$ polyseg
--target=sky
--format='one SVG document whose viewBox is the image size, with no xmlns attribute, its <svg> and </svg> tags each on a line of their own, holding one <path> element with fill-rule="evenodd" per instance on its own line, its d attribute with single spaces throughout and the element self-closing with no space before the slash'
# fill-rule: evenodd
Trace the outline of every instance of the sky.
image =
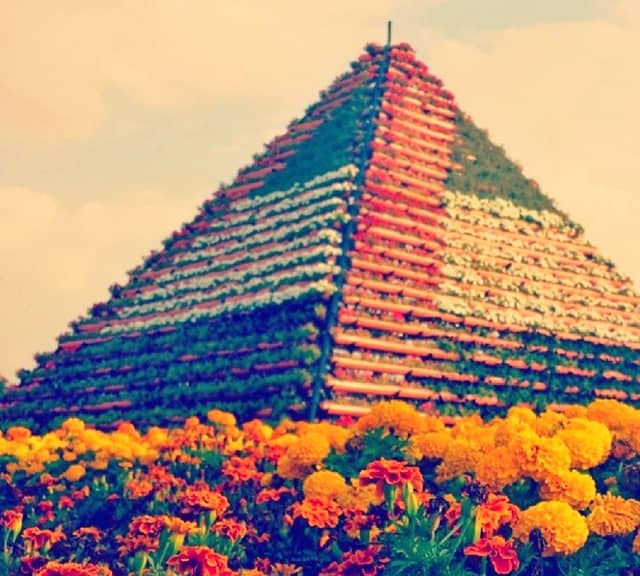
<svg viewBox="0 0 640 576">
<path fill-rule="evenodd" d="M 126 282 L 126 274 L 184 222 L 192 218 L 201 204 L 303 111 L 361 52 L 367 41 L 385 42 L 387 20 L 393 20 L 393 42 L 410 42 L 417 54 L 456 96 L 457 103 L 507 151 L 558 205 L 585 228 L 587 238 L 640 286 L 640 262 L 636 220 L 640 215 L 640 83 L 636 60 L 640 50 L 640 2 L 629 0 L 329 0 L 314 3 L 297 0 L 193 0 L 187 3 L 176 0 L 58 0 L 54 2 L 0 0 L 0 373 L 15 381 L 15 370 L 33 367 L 33 354 L 56 348 L 56 337 L 95 302 L 106 300 L 110 284 Z"/>
</svg>

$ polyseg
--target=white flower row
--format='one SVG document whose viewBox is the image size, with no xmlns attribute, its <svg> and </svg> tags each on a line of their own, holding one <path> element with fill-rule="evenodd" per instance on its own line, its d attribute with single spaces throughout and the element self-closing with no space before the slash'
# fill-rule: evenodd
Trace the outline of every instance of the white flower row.
<svg viewBox="0 0 640 576">
<path fill-rule="evenodd" d="M 201 290 L 209 290 L 221 284 L 246 281 L 251 277 L 259 276 L 264 277 L 273 272 L 305 262 L 318 256 L 323 256 L 326 261 L 341 254 L 341 250 L 338 246 L 324 245 L 316 246 L 302 254 L 292 256 L 291 247 L 283 245 L 280 249 L 279 258 L 268 260 L 263 259 L 254 261 L 253 266 L 239 270 L 228 269 L 221 277 L 212 278 L 213 270 L 210 274 L 200 275 L 160 286 L 155 290 L 145 292 L 139 296 L 131 307 L 136 307 L 148 301 L 172 298 L 176 293 Z"/>
<path fill-rule="evenodd" d="M 253 278 L 247 281 L 241 281 L 227 282 L 220 287 L 211 291 L 192 293 L 163 301 L 153 302 L 146 304 L 135 305 L 121 309 L 120 314 L 121 318 L 152 313 L 166 312 L 178 308 L 196 305 L 206 301 L 214 301 L 220 297 L 229 295 L 233 291 L 235 295 L 251 292 L 255 288 L 261 289 L 271 286 L 276 286 L 287 280 L 311 279 L 315 277 L 331 274 L 337 274 L 340 270 L 339 266 L 321 262 L 309 265 L 300 265 L 289 268 L 269 278 Z"/>
<path fill-rule="evenodd" d="M 502 290 L 509 290 L 537 297 L 547 297 L 567 303 L 578 304 L 589 306 L 600 306 L 618 311 L 635 312 L 639 310 L 637 306 L 630 302 L 616 301 L 602 296 L 601 292 L 593 290 L 589 293 L 573 292 L 566 288 L 576 288 L 576 284 L 568 281 L 561 283 L 553 278 L 543 280 L 539 277 L 534 281 L 512 273 L 514 268 L 510 268 L 508 275 L 503 272 L 499 278 L 488 278 L 480 273 L 475 268 L 464 266 L 454 266 L 447 264 L 441 268 L 441 273 L 445 276 L 473 286 L 498 288 Z"/>
<path fill-rule="evenodd" d="M 323 296 L 327 296 L 335 292 L 336 288 L 332 282 L 323 279 L 318 281 L 308 282 L 301 282 L 292 286 L 283 286 L 273 291 L 258 295 L 246 293 L 246 299 L 232 302 L 226 302 L 214 308 L 206 309 L 187 308 L 183 312 L 169 317 L 158 317 L 132 321 L 125 324 L 105 327 L 99 334 L 111 334 L 142 330 L 196 320 L 203 317 L 215 317 L 223 314 L 246 310 L 253 310 L 269 304 L 278 304 L 288 301 L 295 300 L 310 293 L 316 293 Z"/>
<path fill-rule="evenodd" d="M 495 255 L 519 262 L 536 264 L 544 268 L 565 270 L 575 272 L 576 268 L 582 271 L 585 275 L 594 276 L 616 282 L 624 282 L 628 280 L 614 268 L 598 264 L 581 256 L 573 254 L 571 266 L 561 264 L 560 260 L 569 258 L 570 254 L 559 250 L 553 252 L 549 250 L 540 251 L 538 246 L 539 255 L 533 256 L 522 252 L 533 252 L 531 243 L 524 242 L 518 243 L 504 239 L 500 239 L 494 234 L 494 242 L 488 239 L 484 241 L 495 245 L 484 246 L 474 241 L 471 235 L 468 240 L 464 239 L 454 238 L 449 235 L 445 237 L 447 246 L 470 252 L 491 256 Z"/>
<path fill-rule="evenodd" d="M 283 199 L 297 197 L 301 193 L 315 188 L 326 189 L 325 183 L 340 180 L 345 180 L 343 190 L 350 190 L 354 186 L 352 182 L 358 172 L 357 166 L 353 164 L 348 164 L 340 168 L 315 177 L 312 179 L 301 184 L 297 183 L 285 190 L 278 190 L 261 195 L 249 198 L 243 198 L 233 203 L 231 209 L 237 211 L 251 210 L 266 204 L 270 204 Z"/>
<path fill-rule="evenodd" d="M 446 263 L 456 266 L 505 273 L 505 265 L 509 264 L 508 273 L 512 277 L 535 281 L 539 280 L 579 288 L 593 290 L 606 295 L 610 294 L 627 296 L 634 295 L 629 284 L 618 287 L 610 284 L 616 280 L 589 275 L 583 270 L 576 273 L 576 268 L 559 264 L 546 259 L 536 260 L 525 255 L 514 253 L 499 254 L 504 258 L 493 257 L 490 255 L 473 252 L 461 253 L 449 251 L 445 251 L 442 258 Z M 558 275 L 556 271 L 572 275 L 571 279 Z M 505 263 L 504 257 L 510 258 Z"/>
<path fill-rule="evenodd" d="M 277 236 L 273 234 L 257 236 L 251 236 L 251 243 L 237 245 L 233 250 L 220 250 L 218 256 L 238 253 L 236 258 L 221 260 L 196 268 L 167 268 L 167 274 L 156 278 L 156 283 L 160 285 L 165 286 L 181 280 L 204 275 L 220 270 L 232 270 L 235 265 L 262 260 L 287 252 L 307 248 L 314 245 L 333 246 L 339 246 L 342 236 L 337 230 L 329 229 L 322 229 L 316 234 L 309 234 L 295 238 L 289 242 L 282 230 Z M 282 238 L 286 239 L 283 243 L 268 250 L 257 252 L 250 250 L 267 242 Z"/>
<path fill-rule="evenodd" d="M 203 248 L 214 246 L 219 243 L 226 242 L 237 239 L 242 240 L 248 236 L 279 227 L 290 222 L 294 222 L 301 219 L 310 217 L 317 213 L 330 208 L 345 207 L 346 204 L 343 198 L 337 197 L 329 197 L 320 201 L 310 205 L 305 204 L 300 206 L 293 210 L 277 214 L 257 220 L 253 223 L 237 226 L 229 222 L 227 228 L 233 230 L 201 238 L 193 242 L 192 249 L 197 250 Z M 178 263 L 189 258 L 190 253 L 186 252 L 175 257 Z"/>
<path fill-rule="evenodd" d="M 251 249 L 268 242 L 276 242 L 294 235 L 305 229 L 320 230 L 328 232 L 335 232 L 326 228 L 339 217 L 346 222 L 348 217 L 342 214 L 340 206 L 338 210 L 318 215 L 311 219 L 303 220 L 298 222 L 296 217 L 292 222 L 281 221 L 279 226 L 272 229 L 260 230 L 244 238 L 232 249 L 226 246 L 221 248 L 215 246 L 185 254 L 178 262 L 183 265 L 204 259 L 213 258 L 232 252 Z"/>
<path fill-rule="evenodd" d="M 329 200 L 333 199 L 344 201 L 344 191 L 353 191 L 354 185 L 350 182 L 344 181 L 334 183 L 321 188 L 316 188 L 302 192 L 296 196 L 283 199 L 276 203 L 263 206 L 261 210 L 240 212 L 236 213 L 231 209 L 228 213 L 229 219 L 218 221 L 194 240 L 193 247 L 199 247 L 209 245 L 217 232 L 221 232 L 244 225 L 251 227 L 255 226 L 256 222 L 264 222 L 267 218 L 293 211 L 297 208 L 320 204 L 321 200 Z M 342 194 L 336 195 L 336 191 Z"/>
<path fill-rule="evenodd" d="M 508 200 L 501 198 L 488 199 L 445 189 L 443 200 L 450 209 L 462 209 L 482 211 L 499 218 L 505 218 L 515 220 L 523 220 L 536 223 L 546 228 L 550 227 L 575 231 L 579 230 L 579 226 L 556 213 L 549 211 L 532 210 L 519 206 Z"/>
</svg>

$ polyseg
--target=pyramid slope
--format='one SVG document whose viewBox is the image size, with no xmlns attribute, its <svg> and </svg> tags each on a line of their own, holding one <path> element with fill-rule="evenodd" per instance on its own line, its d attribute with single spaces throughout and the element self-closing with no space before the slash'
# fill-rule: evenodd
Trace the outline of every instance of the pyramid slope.
<svg viewBox="0 0 640 576">
<path fill-rule="evenodd" d="M 257 414 L 360 413 L 376 398 L 392 396 L 415 400 L 454 414 L 468 410 L 496 411 L 518 401 L 536 405 L 581 401 L 600 396 L 639 401 L 640 301 L 629 282 L 585 240 L 579 227 L 570 221 L 460 112 L 452 96 L 406 45 L 369 49 L 296 121 L 226 187 L 205 203 L 196 217 L 165 241 L 165 247 L 131 272 L 128 285 L 112 287 L 112 298 L 72 324 L 54 352 L 37 356 L 38 368 L 20 373 L 21 386 L 6 393 L 2 403 L 5 422 L 20 421 L 36 427 L 77 413 L 103 424 L 123 418 L 149 424 L 205 413 L 213 404 L 249 416 Z"/>
</svg>

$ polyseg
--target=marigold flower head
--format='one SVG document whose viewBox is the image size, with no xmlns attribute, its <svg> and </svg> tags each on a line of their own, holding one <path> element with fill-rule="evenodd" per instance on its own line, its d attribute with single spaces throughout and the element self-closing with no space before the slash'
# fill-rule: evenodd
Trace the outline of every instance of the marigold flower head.
<svg viewBox="0 0 640 576">
<path fill-rule="evenodd" d="M 537 481 L 543 481 L 546 476 L 568 470 L 571 464 L 571 455 L 566 445 L 557 438 L 551 438 L 541 437 L 531 431 L 520 433 L 509 445 L 514 454 L 515 459 L 523 474 Z"/>
<path fill-rule="evenodd" d="M 32 434 L 30 429 L 22 426 L 13 426 L 9 427 L 6 433 L 6 437 L 8 440 L 16 442 L 23 441 L 31 437 Z"/>
<path fill-rule="evenodd" d="M 306 478 L 303 483 L 303 492 L 306 497 L 320 497 L 335 501 L 342 505 L 348 500 L 351 489 L 347 484 L 343 476 L 336 472 L 328 470 L 321 470 L 313 473 Z"/>
<path fill-rule="evenodd" d="M 627 499 L 608 493 L 604 495 L 596 495 L 591 511 L 587 519 L 589 529 L 594 533 L 600 536 L 624 536 L 634 531 L 640 524 L 640 501 L 632 499 Z"/>
<path fill-rule="evenodd" d="M 163 516 L 140 515 L 132 519 L 129 524 L 129 534 L 132 536 L 156 537 L 161 533 L 165 526 Z"/>
<path fill-rule="evenodd" d="M 223 515 L 229 507 L 229 502 L 225 496 L 208 488 L 202 488 L 194 486 L 188 486 L 182 496 L 181 500 L 183 504 L 192 509 L 201 510 L 208 510 L 215 511 L 218 517 Z"/>
<path fill-rule="evenodd" d="M 588 419 L 600 422 L 604 424 L 612 431 L 623 430 L 634 424 L 640 423 L 640 411 L 627 404 L 611 399 L 597 399 L 587 406 L 586 415 Z"/>
<path fill-rule="evenodd" d="M 593 478 L 589 475 L 573 470 L 571 471 L 560 471 L 557 473 L 546 476 L 540 486 L 540 497 L 545 500 L 555 500 L 567 502 L 569 505 L 577 510 L 583 510 L 589 506 L 596 496 L 596 487 Z"/>
<path fill-rule="evenodd" d="M 416 491 L 421 492 L 424 485 L 424 480 L 418 468 L 414 466 L 409 466 L 405 461 L 381 458 L 370 463 L 365 469 L 360 472 L 359 476 L 360 486 L 366 486 L 373 483 L 376 487 L 377 496 L 384 494 L 384 485 L 401 487 L 404 483 L 411 483 Z"/>
<path fill-rule="evenodd" d="M 211 409 L 207 414 L 207 418 L 211 423 L 220 425 L 224 428 L 229 429 L 234 428 L 237 423 L 235 416 L 231 413 L 217 409 Z"/>
<path fill-rule="evenodd" d="M 386 559 L 379 557 L 381 546 L 377 545 L 369 545 L 367 548 L 347 551 L 343 554 L 341 562 L 332 562 L 321 572 L 320 576 L 376 576 L 383 573 L 385 563 Z"/>
<path fill-rule="evenodd" d="M 228 558 L 205 546 L 186 546 L 181 549 L 179 553 L 173 556 L 168 560 L 167 564 L 180 575 L 187 576 L 235 576 L 235 572 L 228 567 Z"/>
<path fill-rule="evenodd" d="M 257 470 L 255 459 L 251 457 L 246 457 L 232 456 L 224 461 L 222 467 L 222 473 L 227 478 L 229 483 L 233 485 L 238 485 L 247 483 L 251 481 L 259 481 L 263 474 Z"/>
<path fill-rule="evenodd" d="M 369 413 L 359 418 L 354 427 L 358 433 L 363 433 L 370 430 L 381 428 L 388 432 L 396 435 L 400 437 L 405 438 L 414 433 L 420 432 L 426 422 L 423 417 L 414 406 L 402 401 L 394 400 L 389 401 L 384 401 L 374 404 Z"/>
<path fill-rule="evenodd" d="M 18 507 L 14 508 L 5 510 L 0 513 L 0 525 L 6 528 L 10 531 L 18 534 L 22 528 L 23 520 L 23 513 L 21 508 Z"/>
<path fill-rule="evenodd" d="M 186 521 L 176 516 L 164 515 L 160 517 L 164 526 L 170 533 L 183 535 L 199 533 L 202 529 L 199 525 L 192 521 Z"/>
<path fill-rule="evenodd" d="M 506 524 L 510 525 L 518 519 L 520 512 L 519 508 L 510 502 L 507 496 L 490 493 L 487 497 L 486 501 L 480 504 L 476 510 L 476 522 L 480 527 L 482 533 L 486 536 L 490 536 L 497 532 L 500 527 Z"/>
<path fill-rule="evenodd" d="M 62 476 L 70 482 L 75 482 L 81 479 L 86 473 L 85 467 L 81 464 L 71 464 L 67 469 Z"/>
<path fill-rule="evenodd" d="M 484 456 L 477 444 L 465 438 L 457 438 L 450 442 L 442 462 L 436 468 L 436 482 L 441 483 L 466 473 L 471 473 Z"/>
<path fill-rule="evenodd" d="M 425 458 L 431 460 L 444 458 L 452 438 L 450 431 L 445 429 L 439 431 L 435 431 L 416 434 L 410 437 L 410 444 L 408 450 L 410 455 L 417 461 L 421 460 Z"/>
<path fill-rule="evenodd" d="M 149 480 L 145 479 L 135 479 L 135 478 L 126 483 L 125 489 L 128 494 L 129 498 L 134 499 L 138 499 L 143 498 L 149 495 L 153 490 L 153 485 Z"/>
<path fill-rule="evenodd" d="M 502 575 L 506 575 L 519 568 L 519 560 L 512 541 L 507 541 L 503 536 L 495 535 L 488 538 L 482 538 L 470 545 L 464 548 L 464 555 L 471 556 L 488 557 L 496 574 Z"/>
<path fill-rule="evenodd" d="M 511 407 L 508 409 L 506 418 L 528 424 L 532 424 L 536 419 L 536 415 L 534 411 L 530 408 L 526 406 L 517 405 Z"/>
<path fill-rule="evenodd" d="M 297 442 L 288 447 L 287 456 L 299 466 L 311 467 L 321 463 L 330 451 L 330 446 L 328 440 L 323 436 L 317 433 L 308 433 L 300 436 Z"/>
<path fill-rule="evenodd" d="M 22 537 L 26 540 L 30 541 L 33 544 L 35 548 L 41 548 L 47 544 L 52 545 L 66 538 L 65 535 L 61 530 L 55 530 L 42 529 L 38 527 L 28 527 L 22 533 Z"/>
<path fill-rule="evenodd" d="M 108 567 L 87 563 L 83 564 L 72 562 L 67 562 L 63 563 L 56 561 L 49 561 L 35 573 L 35 576 L 112 576 L 112 572 Z"/>
<path fill-rule="evenodd" d="M 319 434 L 326 438 L 329 443 L 330 447 L 338 453 L 345 453 L 347 441 L 354 435 L 351 429 L 328 422 L 300 422 L 299 429 L 301 435 L 311 432 Z"/>
<path fill-rule="evenodd" d="M 245 523 L 237 521 L 233 519 L 223 519 L 217 521 L 211 528 L 212 531 L 217 534 L 229 538 L 233 543 L 243 538 L 247 535 L 247 527 Z"/>
<path fill-rule="evenodd" d="M 582 515 L 565 502 L 557 501 L 543 501 L 521 512 L 520 517 L 514 526 L 514 536 L 525 543 L 529 543 L 529 535 L 534 529 L 538 529 L 542 534 L 545 544 L 543 556 L 568 555 L 575 553 L 583 547 L 589 535 L 589 531 L 586 520 Z"/>
<path fill-rule="evenodd" d="M 540 436 L 544 436 L 549 437 L 554 436 L 556 432 L 562 428 L 567 420 L 567 415 L 553 410 L 547 410 L 539 415 L 537 419 L 530 424 L 531 428 Z"/>
<path fill-rule="evenodd" d="M 68 434 L 73 435 L 77 435 L 81 433 L 85 430 L 85 425 L 83 421 L 78 418 L 72 417 L 65 420 L 60 427 L 63 430 Z"/>
<path fill-rule="evenodd" d="M 74 538 L 78 539 L 87 538 L 92 539 L 94 542 L 98 542 L 102 539 L 103 533 L 101 530 L 96 527 L 92 526 L 83 527 L 76 529 L 73 533 Z"/>
<path fill-rule="evenodd" d="M 335 528 L 342 513 L 340 506 L 333 501 L 323 498 L 313 497 L 311 498 L 305 498 L 300 502 L 295 503 L 291 508 L 293 519 L 300 517 L 306 520 L 309 526 L 320 528 Z"/>
<path fill-rule="evenodd" d="M 555 437 L 563 441 L 571 453 L 571 467 L 579 469 L 587 469 L 595 467 L 603 463 L 607 458 L 611 449 L 612 441 L 612 435 L 608 428 L 602 423 L 581 418 L 573 418 L 568 421 L 563 429 L 558 431 Z"/>
<path fill-rule="evenodd" d="M 499 491 L 511 484 L 520 479 L 522 473 L 512 450 L 506 446 L 496 446 L 483 453 L 482 457 L 475 464 L 475 477 L 476 481 L 485 486 L 490 490 Z"/>
</svg>

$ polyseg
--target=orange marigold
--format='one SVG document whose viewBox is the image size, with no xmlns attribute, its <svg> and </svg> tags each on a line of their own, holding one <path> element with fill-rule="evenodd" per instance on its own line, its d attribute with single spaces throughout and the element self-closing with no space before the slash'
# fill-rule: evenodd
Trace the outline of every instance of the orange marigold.
<svg viewBox="0 0 640 576">
<path fill-rule="evenodd" d="M 603 463 L 609 455 L 612 444 L 612 434 L 604 424 L 582 418 L 573 418 L 568 421 L 563 428 L 556 433 L 556 437 L 563 441 L 571 453 L 571 468 L 586 469 L 595 467 Z"/>
<path fill-rule="evenodd" d="M 515 537 L 526 543 L 528 542 L 530 533 L 536 528 L 541 531 L 545 544 L 543 556 L 568 555 L 575 553 L 583 547 L 587 540 L 589 533 L 589 529 L 585 518 L 565 502 L 555 501 L 543 501 L 521 512 L 520 518 L 515 524 L 513 533 Z"/>
<path fill-rule="evenodd" d="M 573 470 L 571 471 L 561 471 L 555 474 L 549 474 L 544 480 L 540 486 L 540 497 L 545 500 L 554 500 L 565 501 L 574 508 L 578 510 L 582 510 L 589 506 L 595 497 L 596 493 L 596 487 L 593 478 L 589 475 Z"/>
<path fill-rule="evenodd" d="M 307 521 L 310 526 L 320 528 L 335 528 L 337 525 L 342 512 L 341 508 L 333 501 L 323 498 L 311 497 L 313 498 L 305 498 L 300 502 L 295 503 L 291 508 L 293 519 L 300 517 Z"/>
<path fill-rule="evenodd" d="M 208 510 L 215 511 L 218 516 L 222 516 L 229 507 L 229 502 L 225 496 L 217 492 L 205 487 L 188 486 L 182 496 L 181 500 L 183 504 L 192 509 L 201 510 Z"/>
<path fill-rule="evenodd" d="M 423 431 L 429 431 L 429 427 L 436 421 L 432 418 L 428 420 L 413 405 L 397 400 L 383 401 L 373 405 L 369 413 L 364 415 L 359 418 L 355 425 L 355 430 L 360 433 L 379 428 L 403 438 L 408 438 L 411 434 Z"/>
<path fill-rule="evenodd" d="M 594 533 L 600 536 L 624 536 L 634 531 L 640 524 L 640 502 L 633 499 L 627 499 L 608 493 L 604 495 L 596 495 L 591 511 L 587 519 L 589 529 Z"/>
<path fill-rule="evenodd" d="M 167 564 L 180 575 L 187 576 L 235 576 L 235 572 L 228 567 L 228 558 L 205 546 L 186 546 L 181 549 L 179 553 L 173 556 L 168 560 Z"/>
</svg>

